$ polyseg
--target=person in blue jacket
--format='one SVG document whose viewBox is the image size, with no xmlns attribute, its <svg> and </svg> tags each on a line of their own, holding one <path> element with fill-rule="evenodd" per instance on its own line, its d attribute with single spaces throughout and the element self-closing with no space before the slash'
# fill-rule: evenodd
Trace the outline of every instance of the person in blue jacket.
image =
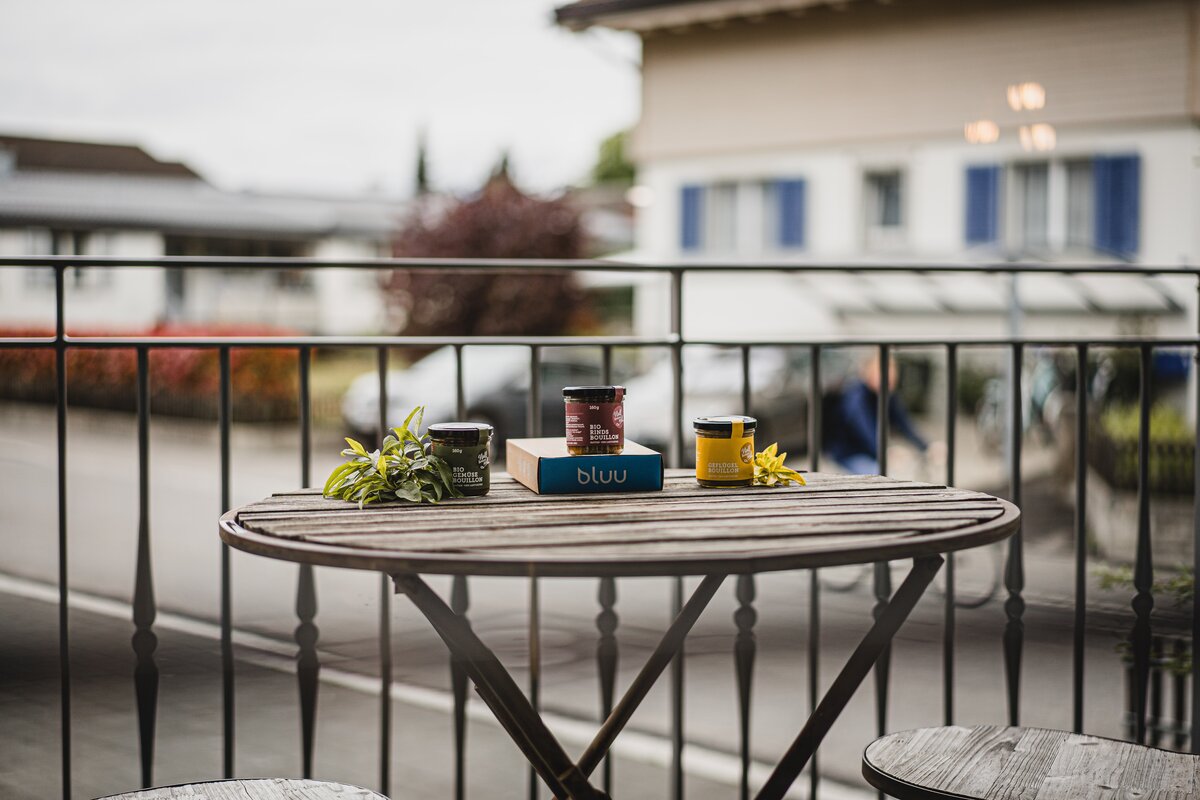
<svg viewBox="0 0 1200 800">
<path fill-rule="evenodd" d="M 857 474 L 879 474 L 879 465 L 877 448 L 878 416 L 878 392 L 880 384 L 880 361 L 877 355 L 863 362 L 856 378 L 848 382 L 831 404 L 832 419 L 826 421 L 823 444 L 834 460 L 847 471 Z M 923 455 L 929 451 L 930 445 L 915 428 L 900 396 L 895 392 L 898 371 L 894 360 L 889 360 L 889 386 L 888 409 L 890 429 L 904 438 Z"/>
</svg>

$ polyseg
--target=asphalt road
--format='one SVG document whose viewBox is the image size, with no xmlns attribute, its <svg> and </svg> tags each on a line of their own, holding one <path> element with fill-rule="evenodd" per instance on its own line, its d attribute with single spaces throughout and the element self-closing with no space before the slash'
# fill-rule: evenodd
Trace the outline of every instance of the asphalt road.
<svg viewBox="0 0 1200 800">
<path fill-rule="evenodd" d="M 218 619 L 220 549 L 215 522 L 219 512 L 218 443 L 213 424 L 156 418 L 151 424 L 150 521 L 156 598 L 161 612 L 206 622 Z M 68 501 L 70 587 L 93 597 L 127 602 L 132 592 L 138 523 L 136 430 L 131 416 L 79 411 L 70 417 Z M 1071 646 L 1069 517 L 1038 478 L 1026 495 L 1050 499 L 1026 509 L 1027 553 L 1025 639 L 1021 699 L 1021 723 L 1070 728 Z M 30 586 L 55 583 L 57 577 L 54 414 L 45 408 L 0 405 L 0 572 Z M 320 642 L 326 666 L 356 676 L 378 671 L 378 622 L 380 601 L 391 603 L 396 681 L 402 686 L 441 691 L 449 685 L 445 651 L 422 618 L 401 599 L 382 595 L 378 575 L 318 569 Z M 807 573 L 764 576 L 757 581 L 757 651 L 752 711 L 752 749 L 756 759 L 770 763 L 787 747 L 806 715 Z M 595 649 L 596 581 L 543 580 L 542 593 L 543 706 L 569 719 L 590 720 L 598 713 Z M 711 756 L 737 753 L 737 711 L 732 647 L 734 602 L 732 581 L 707 610 L 688 642 L 686 737 Z M 890 676 L 889 729 L 942 723 L 942 600 L 931 590 L 896 639 Z M 1007 715 L 1001 637 L 1006 619 L 1001 601 L 958 613 L 956 660 L 957 722 L 1004 722 Z M 1125 598 L 1092 590 L 1104 607 L 1088 617 L 1085 730 L 1095 734 L 1120 736 L 1124 688 L 1116 643 L 1133 620 Z M 234 552 L 232 557 L 234 626 L 288 645 L 295 627 L 296 566 Z M 297 436 L 292 427 L 234 427 L 231 494 L 236 505 L 300 483 Z M 471 581 L 471 619 L 475 628 L 525 680 L 528 584 L 511 578 Z M 630 579 L 619 582 L 621 668 L 617 691 L 631 679 L 667 624 L 671 585 L 664 580 Z M 869 623 L 873 598 L 865 579 L 846 592 L 822 592 L 821 681 L 827 686 Z M 821 768 L 830 778 L 860 787 L 858 754 L 875 732 L 874 687 L 868 681 L 836 724 L 821 751 Z M 128 715 L 133 707 L 131 649 L 79 635 L 72 653 L 76 680 L 87 680 L 92 670 L 127 674 L 129 692 L 110 701 Z M 252 719 L 256 738 L 298 742 L 294 713 L 277 713 L 288 694 L 268 692 L 242 701 L 239 719 Z M 317 749 L 350 736 L 369 742 L 375 730 L 371 717 L 349 728 L 338 700 L 322 694 Z M 443 764 L 450 745 L 444 715 L 397 701 L 397 728 L 431 727 L 423 741 Z M 984 489 L 1003 469 L 966 440 L 960 450 L 961 485 Z M 665 684 L 654 690 L 630 725 L 654 738 L 669 731 Z M 56 731 L 56 716 L 41 712 L 18 723 L 0 716 L 0 742 Z M 159 735 L 163 752 L 177 752 L 191 741 L 206 752 L 217 745 L 183 724 L 163 721 Z M 46 622 L 5 632 L 4 647 L 39 650 L 57 634 Z M 960 563 L 965 589 L 985 583 L 995 563 L 988 554 L 973 554 Z M 318 481 L 337 462 L 337 437 L 318 435 L 313 470 Z M 76 737 L 104 736 L 105 723 L 87 708 L 76 711 Z M 294 749 L 288 758 L 256 760 L 262 773 L 294 774 Z M 170 659 L 203 647 L 192 640 L 179 652 L 169 636 L 160 644 L 159 657 Z M 1044 474 L 1050 462 L 1035 451 L 1026 456 L 1030 476 Z M 0 614 L 28 601 L 0 592 Z M 827 579 L 853 585 L 858 573 L 841 570 Z M 503 757 L 484 747 L 472 758 Z M 219 707 L 219 689 L 210 698 Z"/>
</svg>

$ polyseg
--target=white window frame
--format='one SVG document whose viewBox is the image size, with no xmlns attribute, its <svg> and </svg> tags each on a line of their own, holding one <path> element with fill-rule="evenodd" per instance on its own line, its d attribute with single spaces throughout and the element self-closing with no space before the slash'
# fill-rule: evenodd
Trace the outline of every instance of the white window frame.
<svg viewBox="0 0 1200 800">
<path fill-rule="evenodd" d="M 1092 152 L 1055 154 L 1052 158 L 1021 158 L 1002 163 L 1000 232 L 998 238 L 1009 252 L 1019 257 L 1024 256 L 1047 259 L 1062 257 L 1090 257 L 1097 254 L 1090 238 L 1094 233 L 1090 221 L 1087 228 L 1090 234 L 1088 243 L 1070 242 L 1070 194 L 1069 165 L 1085 163 L 1090 164 L 1095 157 Z M 1023 224 L 1019 170 L 1023 165 L 1045 164 L 1047 171 L 1047 194 L 1046 245 L 1040 248 L 1028 248 L 1024 246 L 1024 231 L 1016 227 L 1018 223 Z M 1091 195 L 1087 215 L 1093 213 L 1095 185 L 1090 186 Z"/>
<path fill-rule="evenodd" d="M 862 203 L 860 211 L 862 224 L 864 248 L 870 252 L 882 252 L 903 250 L 907 245 L 910 220 L 910 195 L 908 170 L 900 165 L 883 164 L 864 167 L 861 174 Z M 881 213 L 880 203 L 874 178 L 895 174 L 898 178 L 899 220 L 897 225 L 883 225 L 877 222 Z"/>
</svg>

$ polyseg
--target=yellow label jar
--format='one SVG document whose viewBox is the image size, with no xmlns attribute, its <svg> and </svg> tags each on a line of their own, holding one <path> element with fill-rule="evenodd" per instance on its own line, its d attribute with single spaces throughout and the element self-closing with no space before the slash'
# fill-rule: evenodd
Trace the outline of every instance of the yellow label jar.
<svg viewBox="0 0 1200 800">
<path fill-rule="evenodd" d="M 696 434 L 696 477 L 699 484 L 706 487 L 729 487 L 748 486 L 753 483 L 754 467 L 754 433 L 757 423 L 756 418 L 745 416 L 715 416 L 695 418 L 693 424 Z"/>
</svg>

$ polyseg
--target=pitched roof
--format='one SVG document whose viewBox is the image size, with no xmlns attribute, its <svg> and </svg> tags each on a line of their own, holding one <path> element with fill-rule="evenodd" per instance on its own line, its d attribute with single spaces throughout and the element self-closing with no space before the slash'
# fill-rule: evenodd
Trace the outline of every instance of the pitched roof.
<svg viewBox="0 0 1200 800">
<path fill-rule="evenodd" d="M 58 140 L 45 138 L 0 135 L 0 151 L 6 151 L 14 157 L 14 167 L 21 171 L 48 171 L 74 173 L 114 173 L 128 175 L 174 177 L 200 179 L 200 175 L 183 163 L 159 161 L 137 145 Z"/>
<path fill-rule="evenodd" d="M 0 225 L 32 226 L 74 229 L 131 229 L 206 235 L 310 238 L 337 235 L 385 240 L 398 225 L 408 205 L 390 198 L 362 198 L 312 197 L 225 191 L 196 179 L 147 175 L 91 174 L 18 170 L 0 178 Z"/>
<path fill-rule="evenodd" d="M 585 27 L 604 15 L 621 13 L 689 2 L 698 2 L 703 0 L 575 0 L 577 1 L 555 9 L 556 21 L 569 27 Z"/>
<path fill-rule="evenodd" d="M 581 30 L 594 26 L 603 26 L 621 30 L 642 31 L 683 26 L 700 23 L 713 23 L 741 17 L 759 17 L 775 13 L 801 13 L 810 8 L 820 6 L 843 8 L 853 0 L 578 0 L 555 9 L 556 23 L 573 30 Z"/>
</svg>

